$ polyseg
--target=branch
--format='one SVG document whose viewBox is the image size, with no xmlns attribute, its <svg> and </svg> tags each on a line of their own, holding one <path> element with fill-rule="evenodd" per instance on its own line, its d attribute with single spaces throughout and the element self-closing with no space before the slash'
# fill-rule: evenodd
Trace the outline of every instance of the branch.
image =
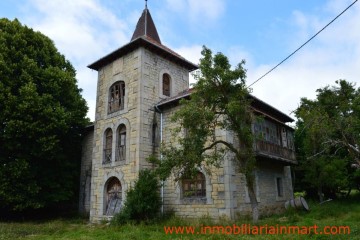
<svg viewBox="0 0 360 240">
<path fill-rule="evenodd" d="M 307 157 L 307 159 L 311 159 L 321 154 L 327 150 L 325 149 L 322 150 L 322 151 L 315 154 L 309 157 Z"/>
<path fill-rule="evenodd" d="M 214 146 L 218 144 L 222 144 L 229 148 L 231 151 L 237 155 L 238 155 L 238 152 L 236 148 L 231 144 L 225 141 L 221 140 L 216 140 L 218 141 L 215 141 L 207 147 L 202 149 L 202 153 L 213 148 Z"/>
</svg>

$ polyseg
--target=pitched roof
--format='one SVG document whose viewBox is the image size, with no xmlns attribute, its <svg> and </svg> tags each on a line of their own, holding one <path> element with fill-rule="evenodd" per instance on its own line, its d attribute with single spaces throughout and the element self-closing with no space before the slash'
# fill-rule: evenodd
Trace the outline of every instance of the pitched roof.
<svg viewBox="0 0 360 240">
<path fill-rule="evenodd" d="M 252 99 L 251 105 L 254 111 L 260 113 L 260 114 L 279 122 L 284 123 L 289 122 L 293 122 L 294 120 L 290 117 L 284 113 L 269 104 L 254 96 L 250 94 L 249 93 L 249 98 Z M 155 107 L 162 108 L 178 104 L 179 101 L 184 98 L 189 98 L 194 90 L 193 88 L 182 91 L 178 95 L 164 99 L 157 103 Z"/>
<path fill-rule="evenodd" d="M 98 70 L 104 66 L 140 47 L 143 47 L 174 63 L 181 65 L 185 68 L 190 72 L 199 68 L 197 65 L 187 60 L 178 54 L 167 47 L 157 42 L 149 37 L 142 36 L 119 48 L 107 55 L 99 59 L 93 63 L 87 66 L 94 70 Z"/>
<path fill-rule="evenodd" d="M 137 25 L 130 42 L 121 47 L 107 55 L 99 59 L 93 63 L 87 66 L 91 69 L 97 70 L 126 54 L 140 47 L 143 47 L 153 52 L 174 63 L 182 66 L 190 72 L 199 68 L 197 65 L 187 60 L 169 48 L 165 46 L 161 43 L 160 39 L 150 13 L 146 6 L 144 10 L 138 21 Z"/>
<path fill-rule="evenodd" d="M 152 18 L 150 12 L 146 7 L 143 11 L 143 12 L 137 23 L 135 30 L 131 39 L 131 41 L 132 41 L 140 37 L 145 36 L 149 37 L 160 44 L 161 44 L 161 42 L 156 28 Z"/>
</svg>

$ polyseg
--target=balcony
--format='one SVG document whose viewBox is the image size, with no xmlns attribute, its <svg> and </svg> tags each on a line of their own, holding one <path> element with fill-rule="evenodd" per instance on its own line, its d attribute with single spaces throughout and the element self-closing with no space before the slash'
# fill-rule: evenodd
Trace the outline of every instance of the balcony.
<svg viewBox="0 0 360 240">
<path fill-rule="evenodd" d="M 286 162 L 290 163 L 297 164 L 296 158 L 295 155 L 295 151 L 291 149 L 283 147 L 279 145 L 265 141 L 261 140 L 257 140 L 255 144 L 255 152 L 257 156 L 261 156 L 280 160 Z"/>
</svg>

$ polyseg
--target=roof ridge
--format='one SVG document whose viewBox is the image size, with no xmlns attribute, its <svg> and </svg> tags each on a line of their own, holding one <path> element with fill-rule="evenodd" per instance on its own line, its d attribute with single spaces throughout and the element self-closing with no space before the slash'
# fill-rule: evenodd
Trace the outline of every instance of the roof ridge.
<svg viewBox="0 0 360 240">
<path fill-rule="evenodd" d="M 143 36 L 149 37 L 161 44 L 161 41 L 155 25 L 150 13 L 150 12 L 146 5 L 145 8 L 142 13 L 137 23 L 135 30 L 131 39 L 131 41 Z"/>
</svg>

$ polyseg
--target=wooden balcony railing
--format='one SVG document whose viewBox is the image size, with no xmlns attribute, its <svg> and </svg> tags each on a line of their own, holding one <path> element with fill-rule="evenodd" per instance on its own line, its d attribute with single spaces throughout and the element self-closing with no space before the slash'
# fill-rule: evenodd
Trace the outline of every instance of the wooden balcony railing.
<svg viewBox="0 0 360 240">
<path fill-rule="evenodd" d="M 260 140 L 257 140 L 255 144 L 255 151 L 257 154 L 264 155 L 270 157 L 281 158 L 285 160 L 285 161 L 289 161 L 295 163 L 297 163 L 295 155 L 295 151 L 291 149 L 283 147 L 279 145 L 272 143 Z"/>
</svg>

